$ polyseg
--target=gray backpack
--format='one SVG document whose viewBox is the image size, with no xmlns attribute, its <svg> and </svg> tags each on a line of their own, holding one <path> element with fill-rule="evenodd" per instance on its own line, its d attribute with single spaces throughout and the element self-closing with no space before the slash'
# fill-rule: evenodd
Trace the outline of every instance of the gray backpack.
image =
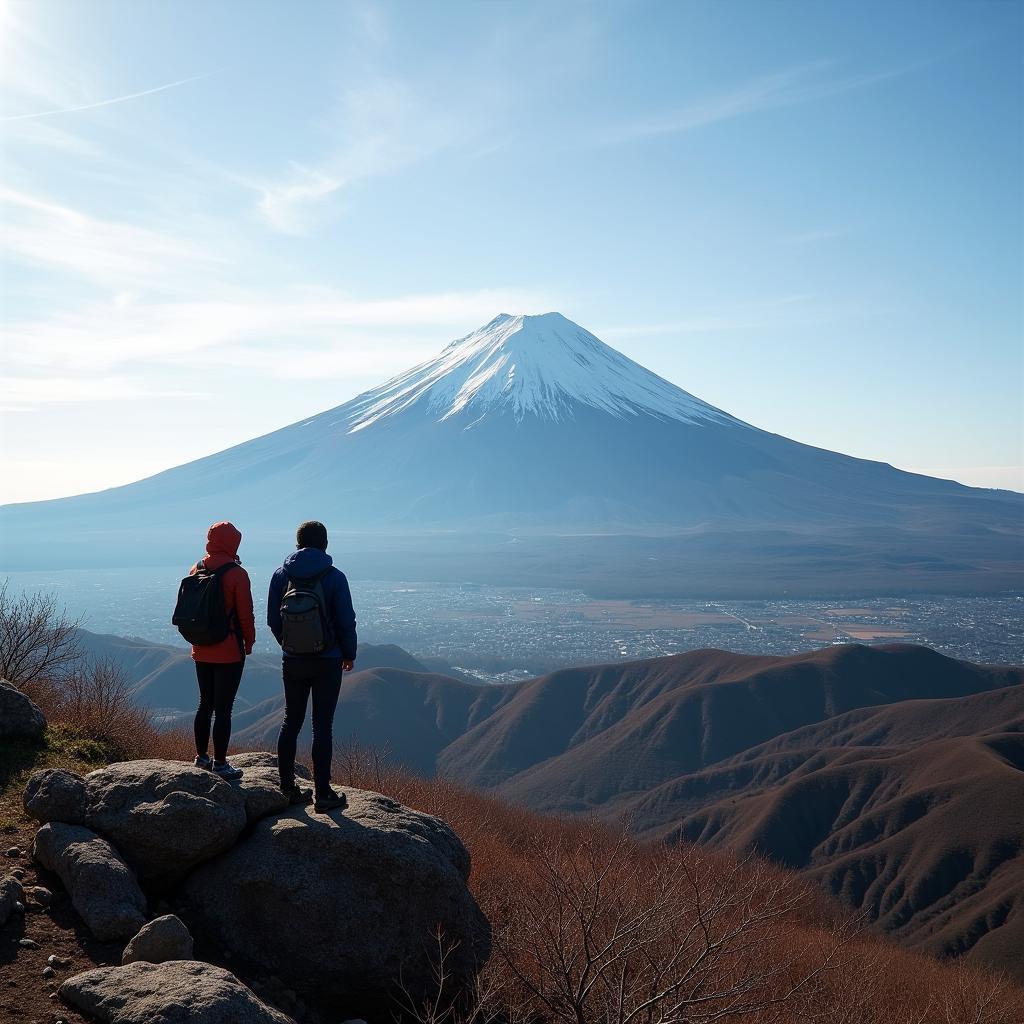
<svg viewBox="0 0 1024 1024">
<path fill-rule="evenodd" d="M 333 638 L 326 612 L 327 604 L 322 582 L 329 568 L 312 578 L 295 578 L 289 577 L 281 601 L 280 610 L 282 623 L 281 644 L 284 653 L 290 655 L 319 655 L 333 646 Z"/>
</svg>

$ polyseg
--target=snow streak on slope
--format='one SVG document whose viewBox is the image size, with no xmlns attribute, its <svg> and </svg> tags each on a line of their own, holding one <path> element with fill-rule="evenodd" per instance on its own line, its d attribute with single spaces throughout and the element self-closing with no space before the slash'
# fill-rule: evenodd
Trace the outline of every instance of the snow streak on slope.
<svg viewBox="0 0 1024 1024">
<path fill-rule="evenodd" d="M 737 423 L 741 422 L 691 395 L 619 353 L 557 312 L 536 316 L 499 315 L 487 325 L 449 345 L 436 357 L 352 401 L 349 432 L 356 432 L 423 402 L 429 415 L 442 421 L 466 412 L 472 415 L 470 426 L 491 411 L 511 411 L 517 421 L 528 415 L 556 421 L 573 416 L 573 406 L 585 405 L 621 418 L 644 414 L 687 422 L 712 421 Z"/>
</svg>

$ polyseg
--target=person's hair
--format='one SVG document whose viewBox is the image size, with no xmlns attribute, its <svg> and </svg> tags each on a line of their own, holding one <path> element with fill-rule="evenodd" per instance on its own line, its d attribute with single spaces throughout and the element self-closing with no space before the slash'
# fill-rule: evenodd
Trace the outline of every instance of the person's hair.
<svg viewBox="0 0 1024 1024">
<path fill-rule="evenodd" d="M 328 544 L 327 528 L 320 521 L 306 521 L 299 525 L 296 532 L 296 541 L 299 548 L 311 547 L 326 551 Z"/>
</svg>

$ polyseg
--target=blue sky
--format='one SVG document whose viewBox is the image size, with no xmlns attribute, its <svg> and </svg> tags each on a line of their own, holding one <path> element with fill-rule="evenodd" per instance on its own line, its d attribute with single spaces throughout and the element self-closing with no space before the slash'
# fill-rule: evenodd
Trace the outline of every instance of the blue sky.
<svg viewBox="0 0 1024 1024">
<path fill-rule="evenodd" d="M 1 501 L 50 497 L 122 483 L 228 446 L 347 400 L 501 313 L 560 311 L 687 390 L 756 425 L 823 447 L 986 486 L 1024 487 L 1022 275 L 1022 5 L 1014 2 L 672 2 L 562 3 L 128 2 L 37 0 L 0 6 L 4 225 Z"/>
</svg>

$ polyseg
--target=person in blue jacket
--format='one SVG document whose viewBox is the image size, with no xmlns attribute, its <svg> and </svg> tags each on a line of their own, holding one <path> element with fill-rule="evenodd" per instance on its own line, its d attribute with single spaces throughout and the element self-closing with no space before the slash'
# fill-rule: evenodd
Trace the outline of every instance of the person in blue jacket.
<svg viewBox="0 0 1024 1024">
<path fill-rule="evenodd" d="M 278 740 L 278 757 L 281 786 L 293 804 L 308 803 L 312 794 L 296 785 L 294 773 L 297 739 L 305 719 L 307 704 L 312 693 L 312 754 L 316 811 L 323 812 L 346 807 L 346 798 L 331 788 L 331 767 L 333 747 L 333 721 L 344 671 L 352 671 L 357 653 L 356 620 L 348 581 L 327 553 L 328 539 L 326 527 L 318 521 L 306 521 L 298 527 L 296 535 L 297 548 L 274 573 L 269 586 L 267 622 L 279 645 L 283 639 L 282 600 L 290 582 L 319 578 L 325 606 L 322 611 L 328 633 L 327 646 L 321 653 L 308 655 L 283 654 L 283 681 L 285 696 L 285 715 Z"/>
</svg>

